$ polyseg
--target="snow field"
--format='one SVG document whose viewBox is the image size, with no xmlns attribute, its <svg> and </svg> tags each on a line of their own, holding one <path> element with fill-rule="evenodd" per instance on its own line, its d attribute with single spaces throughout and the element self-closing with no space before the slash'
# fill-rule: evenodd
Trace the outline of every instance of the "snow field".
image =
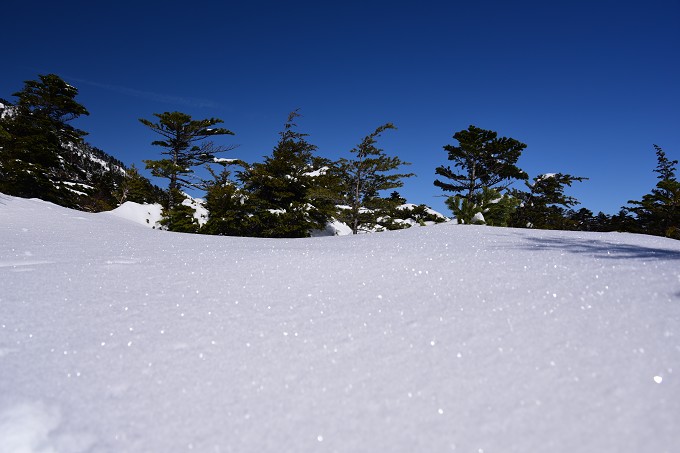
<svg viewBox="0 0 680 453">
<path fill-rule="evenodd" d="M 109 213 L 86 214 L 42 202 L 0 196 L 0 452 L 281 452 L 455 451 L 460 452 L 673 452 L 680 440 L 680 242 L 636 235 L 520 230 L 447 224 L 369 235 L 289 240 L 274 240 L 187 235 L 149 229 Z"/>
</svg>

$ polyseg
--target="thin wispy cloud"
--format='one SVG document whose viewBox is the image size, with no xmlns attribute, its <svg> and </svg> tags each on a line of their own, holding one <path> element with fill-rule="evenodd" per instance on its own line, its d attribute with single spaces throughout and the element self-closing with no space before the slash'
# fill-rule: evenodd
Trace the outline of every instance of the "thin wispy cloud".
<svg viewBox="0 0 680 453">
<path fill-rule="evenodd" d="M 73 81 L 128 96 L 135 97 L 157 102 L 168 104 L 179 105 L 187 107 L 208 108 L 218 108 L 222 106 L 211 100 L 190 97 L 186 97 L 164 94 L 121 86 L 102 83 L 73 77 L 68 77 Z"/>
</svg>

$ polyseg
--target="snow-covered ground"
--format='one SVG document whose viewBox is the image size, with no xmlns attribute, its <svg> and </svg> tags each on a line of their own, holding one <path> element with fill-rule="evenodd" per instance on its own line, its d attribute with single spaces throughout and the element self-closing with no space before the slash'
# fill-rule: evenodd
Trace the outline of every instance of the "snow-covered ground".
<svg viewBox="0 0 680 453">
<path fill-rule="evenodd" d="M 677 452 L 680 444 L 680 242 L 636 235 L 520 230 L 448 224 L 369 235 L 290 240 L 247 239 L 179 234 L 151 229 L 109 213 L 91 214 L 65 209 L 45 202 L 0 196 L 0 452 L 5 453 L 152 452 L 619 452 Z"/>
</svg>

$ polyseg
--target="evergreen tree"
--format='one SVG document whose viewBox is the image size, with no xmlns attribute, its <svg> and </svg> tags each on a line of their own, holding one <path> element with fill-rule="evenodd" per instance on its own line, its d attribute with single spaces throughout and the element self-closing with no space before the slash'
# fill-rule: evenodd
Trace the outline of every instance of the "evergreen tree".
<svg viewBox="0 0 680 453">
<path fill-rule="evenodd" d="M 188 233 L 195 233 L 199 231 L 199 225 L 197 220 L 194 215 L 195 211 L 192 207 L 184 203 L 187 199 L 186 195 L 177 189 L 171 189 L 167 194 L 168 199 L 166 201 L 171 208 L 164 208 L 162 212 L 163 216 L 159 223 L 170 231 Z"/>
<path fill-rule="evenodd" d="M 612 215 L 605 231 L 614 231 L 636 233 L 640 233 L 642 232 L 639 224 L 635 218 L 631 215 L 629 210 L 625 208 L 622 208 L 617 215 Z"/>
<path fill-rule="evenodd" d="M 578 177 L 567 174 L 558 173 L 554 174 L 550 173 L 534 177 L 533 183 L 526 183 L 529 191 L 514 190 L 512 195 L 522 202 L 511 218 L 510 226 L 525 228 L 575 230 L 577 225 L 575 221 L 570 220 L 571 213 L 570 208 L 578 204 L 578 199 L 564 194 L 565 186 L 570 186 L 575 182 L 579 182 L 589 179 L 584 177 Z"/>
<path fill-rule="evenodd" d="M 464 197 L 461 195 L 456 195 L 447 199 L 445 203 L 453 213 L 460 224 L 484 224 L 492 226 L 508 226 L 509 219 L 519 204 L 519 200 L 508 194 L 501 194 L 498 190 L 482 187 L 482 189 L 475 192 L 470 197 Z"/>
<path fill-rule="evenodd" d="M 198 120 L 193 120 L 190 115 L 176 111 L 153 115 L 158 118 L 158 122 L 154 123 L 146 119 L 140 119 L 139 121 L 164 138 L 152 142 L 153 145 L 165 148 L 160 154 L 169 157 L 157 160 L 145 160 L 146 168 L 151 170 L 153 176 L 169 179 L 169 190 L 180 190 L 187 187 L 196 187 L 199 182 L 195 176 L 193 168 L 216 160 L 216 154 L 231 150 L 235 146 L 227 147 L 216 146 L 211 142 L 204 142 L 200 147 L 196 143 L 211 137 L 221 135 L 235 135 L 228 129 L 211 127 L 224 122 L 220 119 L 214 118 Z"/>
<path fill-rule="evenodd" d="M 68 123 L 82 115 L 89 115 L 85 108 L 75 100 L 79 90 L 69 85 L 55 74 L 39 75 L 39 80 L 25 81 L 23 89 L 12 95 L 18 98 L 17 104 L 11 107 L 11 112 L 2 115 L 0 126 L 3 132 L 0 136 L 0 191 L 12 195 L 23 197 L 35 197 L 70 207 L 78 207 L 79 196 L 63 182 L 71 177 L 74 147 L 81 144 L 85 132 L 74 128 Z"/>
<path fill-rule="evenodd" d="M 604 227 L 601 223 L 605 217 L 607 216 L 600 212 L 597 218 L 594 216 L 592 211 L 586 208 L 582 208 L 577 211 L 570 210 L 568 216 L 569 221 L 575 230 L 582 231 L 600 231 Z"/>
<path fill-rule="evenodd" d="M 680 185 L 675 176 L 677 161 L 668 159 L 663 149 L 654 144 L 657 158 L 657 166 L 654 172 L 658 174 L 657 178 L 659 181 L 650 194 L 644 195 L 641 201 L 628 201 L 635 206 L 626 209 L 636 215 L 638 226 L 642 233 L 663 236 L 680 240 Z"/>
<path fill-rule="evenodd" d="M 397 228 L 386 214 L 402 203 L 400 197 L 381 197 L 381 192 L 404 186 L 402 178 L 411 177 L 413 173 L 390 173 L 404 165 L 411 165 L 397 157 L 388 156 L 384 151 L 376 146 L 377 140 L 384 131 L 397 128 L 391 123 L 386 123 L 364 138 L 361 143 L 350 151 L 355 155 L 355 159 L 340 159 L 337 169 L 340 179 L 343 198 L 342 204 L 349 207 L 338 212 L 340 219 L 349 225 L 355 235 L 362 230 L 372 230 L 379 226 L 390 229 Z"/>
<path fill-rule="evenodd" d="M 494 189 L 498 194 L 516 180 L 526 180 L 528 175 L 515 165 L 526 145 L 514 139 L 505 137 L 498 138 L 496 132 L 479 128 L 472 125 L 468 129 L 457 132 L 452 137 L 459 142 L 459 146 L 447 145 L 443 147 L 448 153 L 448 159 L 454 162 L 453 167 L 441 166 L 436 168 L 436 174 L 451 181 L 447 182 L 436 179 L 433 184 L 445 191 L 454 192 L 454 196 L 447 203 L 461 223 L 471 223 L 476 215 L 489 207 L 491 192 L 484 193 L 484 189 Z M 509 199 L 502 202 L 503 209 L 512 209 Z"/>
<path fill-rule="evenodd" d="M 163 190 L 153 184 L 146 178 L 140 174 L 136 166 L 133 163 L 126 171 L 122 182 L 117 186 L 113 192 L 116 199 L 117 204 L 120 205 L 128 201 L 144 204 L 161 203 L 166 199 L 166 195 Z"/>
<path fill-rule="evenodd" d="M 433 183 L 446 191 L 458 193 L 465 198 L 471 197 L 483 188 L 495 188 L 500 191 L 507 188 L 514 180 L 527 179 L 527 174 L 517 167 L 516 163 L 526 145 L 514 139 L 505 137 L 497 138 L 497 132 L 481 129 L 471 125 L 468 129 L 457 132 L 452 137 L 459 141 L 459 146 L 447 145 L 443 147 L 448 153 L 448 160 L 454 161 L 454 168 L 460 168 L 457 170 L 443 166 L 437 167 L 436 174 L 451 180 L 451 182 L 444 182 L 438 179 Z"/>
<path fill-rule="evenodd" d="M 295 119 L 301 115 L 294 110 L 289 116 L 277 144 L 273 150 L 271 156 L 267 156 L 262 163 L 256 163 L 239 175 L 247 195 L 245 202 L 251 215 L 249 224 L 252 228 L 252 235 L 264 237 L 309 237 L 312 230 L 323 229 L 335 211 L 333 200 L 323 188 L 332 177 L 328 174 L 331 164 L 328 160 L 314 156 L 317 147 L 306 141 L 307 135 L 296 131 Z"/>
<path fill-rule="evenodd" d="M 193 217 L 182 203 L 186 198 L 180 189 L 199 186 L 200 180 L 195 176 L 194 168 L 210 162 L 215 162 L 217 154 L 233 149 L 234 147 L 215 146 L 212 142 L 203 142 L 200 147 L 197 143 L 214 136 L 223 135 L 234 135 L 232 131 L 222 128 L 212 128 L 216 125 L 224 122 L 220 119 L 214 118 L 198 120 L 193 120 L 190 115 L 176 111 L 153 115 L 159 120 L 155 123 L 146 119 L 138 120 L 163 138 L 151 144 L 165 148 L 161 152 L 166 158 L 155 160 L 145 160 L 146 168 L 151 170 L 153 176 L 169 179 L 168 194 L 164 207 L 163 216 L 167 219 L 164 223 L 170 231 L 182 231 L 186 232 L 195 228 L 193 224 Z"/>
<path fill-rule="evenodd" d="M 247 164 L 241 161 L 236 161 L 228 163 L 224 163 L 221 171 L 217 172 L 211 168 L 208 169 L 214 179 L 206 184 L 205 208 L 209 211 L 209 218 L 199 232 L 205 234 L 231 236 L 256 236 L 260 230 L 257 216 L 251 215 L 246 202 L 248 195 L 232 178 L 228 165 L 241 165 L 247 168 Z"/>
</svg>

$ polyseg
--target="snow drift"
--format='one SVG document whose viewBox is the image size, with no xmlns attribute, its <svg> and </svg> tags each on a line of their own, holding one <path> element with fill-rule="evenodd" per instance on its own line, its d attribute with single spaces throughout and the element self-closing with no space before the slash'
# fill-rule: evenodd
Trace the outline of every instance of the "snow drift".
<svg viewBox="0 0 680 453">
<path fill-rule="evenodd" d="M 629 234 L 519 230 L 446 224 L 371 235 L 289 240 L 275 240 L 198 236 L 154 230 L 109 213 L 87 214 L 43 202 L 0 196 L 0 452 L 444 452 L 672 452 L 680 443 L 680 242 Z"/>
</svg>

